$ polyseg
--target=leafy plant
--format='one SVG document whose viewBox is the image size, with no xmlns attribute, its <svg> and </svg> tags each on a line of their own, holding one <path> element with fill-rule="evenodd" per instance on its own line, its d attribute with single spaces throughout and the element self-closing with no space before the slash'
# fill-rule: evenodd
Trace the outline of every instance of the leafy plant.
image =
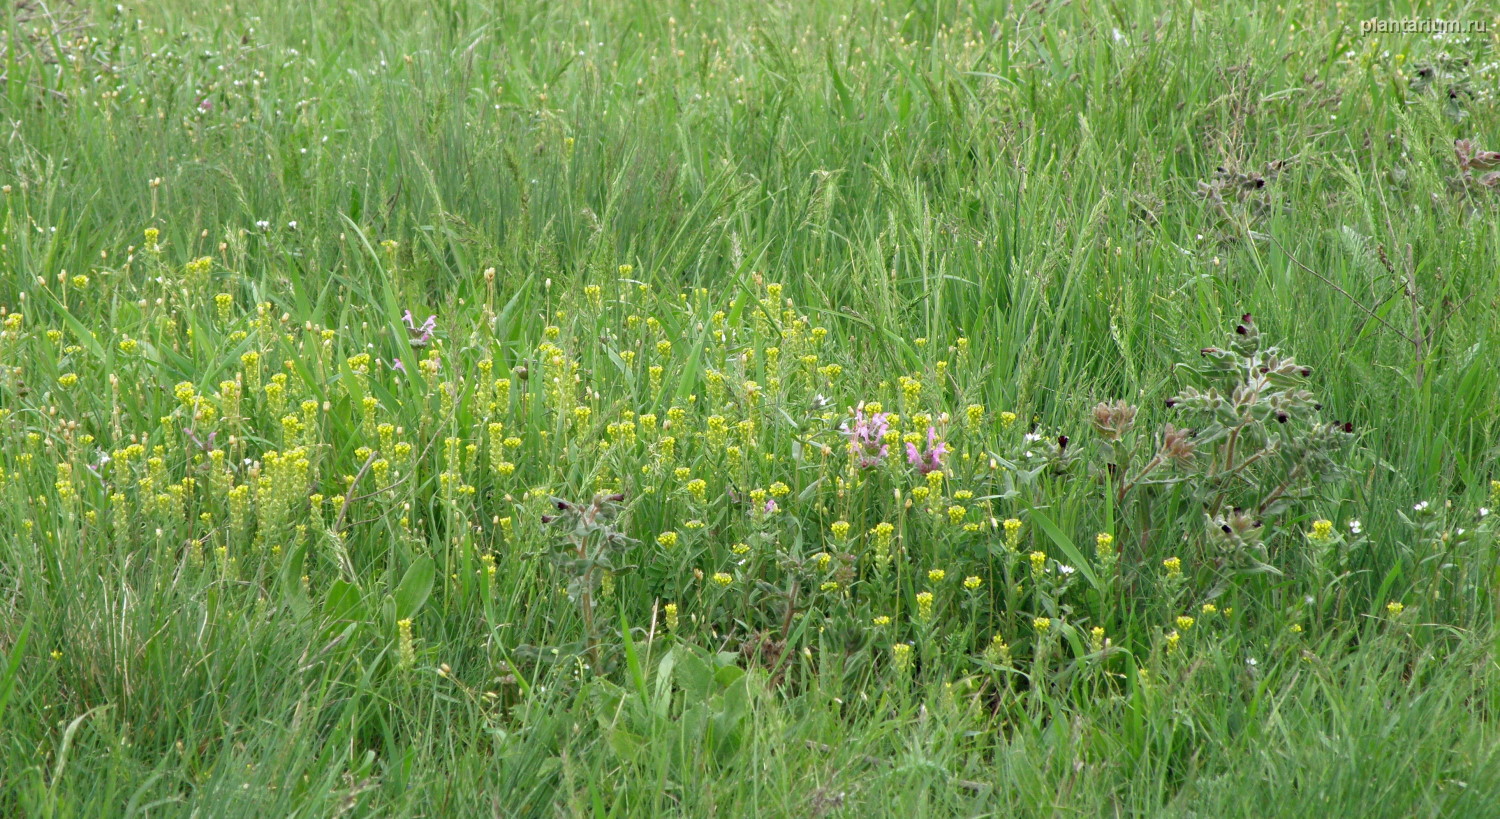
<svg viewBox="0 0 1500 819">
<path fill-rule="evenodd" d="M 601 655 L 595 627 L 595 588 L 605 572 L 612 574 L 623 569 L 613 561 L 617 551 L 635 541 L 625 535 L 617 523 L 625 496 L 621 493 L 598 493 L 586 505 L 552 497 L 551 502 L 559 514 L 543 516 L 542 522 L 553 527 L 562 536 L 561 547 L 554 555 L 554 562 L 569 579 L 566 589 L 568 596 L 578 607 L 584 623 L 587 649 L 596 668 L 600 665 Z"/>
<path fill-rule="evenodd" d="M 728 762 L 740 749 L 744 741 L 744 722 L 750 711 L 751 695 L 750 680 L 737 663 L 739 656 L 734 653 L 709 653 L 681 643 L 664 652 L 649 680 L 642 674 L 632 687 L 623 687 L 600 678 L 590 691 L 597 701 L 595 710 L 609 745 L 621 763 L 632 764 L 647 751 L 673 761 L 674 766 L 682 766 L 692 760 L 706 759 L 718 765 Z"/>
<path fill-rule="evenodd" d="M 1249 313 L 1242 315 L 1226 348 L 1202 347 L 1197 363 L 1177 366 L 1194 374 L 1200 383 L 1184 385 L 1165 405 L 1194 424 L 1189 427 L 1166 423 L 1153 439 L 1134 433 L 1138 408 L 1119 401 L 1095 405 L 1092 422 L 1098 436 L 1104 473 L 1120 507 L 1134 506 L 1143 543 L 1157 517 L 1147 487 L 1180 487 L 1201 512 L 1205 535 L 1222 563 L 1262 571 L 1277 571 L 1269 564 L 1265 541 L 1265 522 L 1316 496 L 1317 488 L 1343 472 L 1342 457 L 1354 436 L 1352 423 L 1320 420 L 1321 404 L 1304 385 L 1313 371 L 1276 347 L 1267 344 Z"/>
</svg>

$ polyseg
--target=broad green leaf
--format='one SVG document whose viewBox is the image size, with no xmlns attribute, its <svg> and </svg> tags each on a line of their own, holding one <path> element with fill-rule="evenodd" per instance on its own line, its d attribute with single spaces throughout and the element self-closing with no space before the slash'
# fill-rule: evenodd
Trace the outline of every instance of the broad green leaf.
<svg viewBox="0 0 1500 819">
<path fill-rule="evenodd" d="M 397 619 L 408 619 L 414 616 L 430 595 L 434 581 L 436 569 L 435 562 L 429 557 L 424 555 L 417 558 L 407 570 L 393 594 Z"/>
</svg>

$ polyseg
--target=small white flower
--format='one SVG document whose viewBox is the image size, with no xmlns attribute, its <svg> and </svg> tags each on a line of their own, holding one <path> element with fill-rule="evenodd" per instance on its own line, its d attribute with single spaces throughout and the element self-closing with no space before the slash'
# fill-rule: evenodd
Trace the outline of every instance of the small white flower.
<svg viewBox="0 0 1500 819">
<path fill-rule="evenodd" d="M 294 220 L 288 222 L 289 229 L 293 230 L 297 230 L 298 223 Z"/>
<path fill-rule="evenodd" d="M 1059 564 L 1057 569 L 1060 574 L 1067 575 L 1071 575 L 1076 571 L 1074 567 L 1064 564 Z"/>
<path fill-rule="evenodd" d="M 263 231 L 270 229 L 270 224 L 268 220 L 258 220 L 255 224 L 257 228 Z"/>
<path fill-rule="evenodd" d="M 1482 507 L 1478 510 L 1478 514 L 1481 519 L 1489 515 L 1490 510 L 1488 508 Z"/>
<path fill-rule="evenodd" d="M 1423 501 L 1416 504 L 1413 508 L 1414 511 L 1419 512 L 1423 512 L 1428 508 L 1429 504 L 1427 501 Z"/>
<path fill-rule="evenodd" d="M 1348 524 L 1349 528 L 1353 534 L 1357 535 L 1362 532 L 1362 523 L 1357 519 L 1353 519 Z"/>
<path fill-rule="evenodd" d="M 1258 665 L 1258 661 L 1254 657 L 1246 658 L 1246 664 L 1252 668 L 1256 667 Z"/>
</svg>

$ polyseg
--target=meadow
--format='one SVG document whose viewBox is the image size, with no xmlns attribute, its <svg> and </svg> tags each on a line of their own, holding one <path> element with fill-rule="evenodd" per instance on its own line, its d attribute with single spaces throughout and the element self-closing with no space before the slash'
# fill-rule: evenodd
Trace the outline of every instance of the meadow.
<svg viewBox="0 0 1500 819">
<path fill-rule="evenodd" d="M 1477 4 L 1336 3 L 1318 7 L 1161 2 L 366 0 L 7 4 L 0 41 L 0 812 L 3 816 L 1390 816 L 1500 816 L 1497 526 L 1500 506 L 1500 19 Z M 1479 31 L 1361 31 L 1370 20 L 1455 20 Z"/>
</svg>

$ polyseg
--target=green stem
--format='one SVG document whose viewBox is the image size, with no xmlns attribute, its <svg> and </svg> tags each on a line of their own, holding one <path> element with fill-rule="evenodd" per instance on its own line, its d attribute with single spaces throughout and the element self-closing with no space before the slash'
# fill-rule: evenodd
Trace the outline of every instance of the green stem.
<svg viewBox="0 0 1500 819">
<path fill-rule="evenodd" d="M 1125 497 L 1129 490 L 1131 489 L 1162 464 L 1163 460 L 1161 454 L 1157 453 L 1145 466 L 1139 474 L 1123 483 L 1117 493 L 1116 501 L 1117 505 L 1123 503 Z"/>
</svg>

